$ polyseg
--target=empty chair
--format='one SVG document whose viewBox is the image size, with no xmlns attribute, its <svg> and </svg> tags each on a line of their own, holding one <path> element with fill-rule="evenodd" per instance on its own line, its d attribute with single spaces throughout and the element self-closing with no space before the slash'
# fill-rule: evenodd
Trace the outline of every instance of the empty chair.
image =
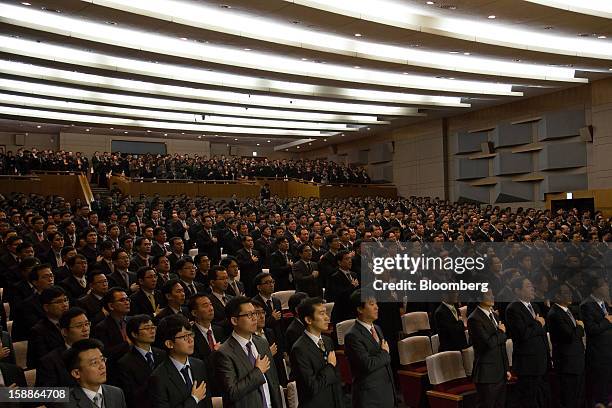
<svg viewBox="0 0 612 408">
<path fill-rule="evenodd" d="M 212 397 L 212 407 L 215 408 L 222 408 L 223 406 L 223 402 L 222 397 Z"/>
<path fill-rule="evenodd" d="M 273 292 L 272 297 L 279 300 L 281 304 L 281 306 L 283 310 L 287 310 L 289 309 L 288 305 L 288 301 L 291 296 L 295 293 L 295 290 L 284 290 L 286 291 Z"/>
<path fill-rule="evenodd" d="M 190 249 L 188 253 L 188 254 L 193 260 L 198 254 L 198 249 L 196 248 L 192 249 Z"/>
<path fill-rule="evenodd" d="M 461 351 L 463 359 L 463 363 L 465 371 L 467 376 L 471 376 L 472 374 L 474 362 L 474 350 L 472 346 L 468 348 Z"/>
<path fill-rule="evenodd" d="M 427 391 L 430 408 L 473 406 L 469 403 L 475 403 L 476 399 L 476 393 L 475 386 L 467 377 L 464 367 L 462 353 L 458 351 L 447 351 L 432 355 L 426 358 L 427 369 L 429 380 L 434 389 Z"/>
<path fill-rule="evenodd" d="M 352 327 L 355 323 L 355 319 L 350 319 L 337 323 L 336 326 L 336 334 L 339 347 L 340 346 L 344 346 L 344 339 L 346 334 Z"/>
<path fill-rule="evenodd" d="M 287 384 L 287 408 L 297 408 L 299 404 L 298 403 L 298 396 L 296 382 L 292 381 Z"/>
<path fill-rule="evenodd" d="M 33 370 L 28 370 L 24 372 L 24 373 L 28 387 L 33 387 L 35 386 L 36 376 L 36 369 L 31 369 Z"/>
<path fill-rule="evenodd" d="M 399 387 L 403 395 L 404 401 L 407 406 L 414 407 L 421 407 L 425 397 L 424 390 L 428 387 L 427 376 L 427 368 L 424 362 L 426 358 L 432 354 L 432 349 L 430 340 L 428 336 L 414 336 L 403 339 L 398 342 L 398 350 L 400 362 L 402 369 L 398 370 Z"/>
<path fill-rule="evenodd" d="M 281 385 L 279 385 L 280 390 L 282 407 L 280 408 L 287 408 L 287 404 L 286 389 Z"/>
<path fill-rule="evenodd" d="M 5 302 L 6 303 L 3 303 L 5 314 L 7 318 L 7 320 L 10 316 L 10 304 Z"/>
<path fill-rule="evenodd" d="M 23 340 L 25 341 L 14 342 L 13 347 L 15 352 L 16 364 L 18 366 L 25 370 L 27 367 L 27 356 L 28 340 Z"/>
<path fill-rule="evenodd" d="M 324 304 L 326 311 L 327 315 L 331 318 L 331 314 L 335 303 L 333 302 L 329 302 Z"/>
<path fill-rule="evenodd" d="M 12 331 L 13 322 L 14 321 L 11 320 L 7 321 L 7 331 L 9 334 L 13 332 Z"/>
<path fill-rule="evenodd" d="M 427 312 L 412 312 L 404 314 L 402 317 L 401 316 L 403 332 L 408 335 L 422 331 L 426 331 L 430 330 L 430 326 L 429 319 Z"/>
<path fill-rule="evenodd" d="M 512 367 L 513 363 L 512 357 L 513 353 L 513 344 L 512 339 L 507 339 L 506 342 L 506 350 L 508 359 L 509 367 Z"/>
<path fill-rule="evenodd" d="M 400 364 L 404 365 L 408 365 L 420 362 L 424 362 L 427 357 L 433 354 L 430 339 L 426 336 L 412 336 L 404 339 L 398 342 L 398 349 Z"/>
<path fill-rule="evenodd" d="M 464 326 L 467 326 L 467 317 L 468 319 L 467 312 L 467 306 L 463 306 L 458 309 L 459 311 L 461 320 L 464 322 Z"/>
<path fill-rule="evenodd" d="M 431 342 L 432 354 L 434 354 L 438 353 L 439 349 L 440 342 L 439 341 L 439 336 L 440 335 L 436 334 L 432 336 L 431 337 Z"/>
</svg>

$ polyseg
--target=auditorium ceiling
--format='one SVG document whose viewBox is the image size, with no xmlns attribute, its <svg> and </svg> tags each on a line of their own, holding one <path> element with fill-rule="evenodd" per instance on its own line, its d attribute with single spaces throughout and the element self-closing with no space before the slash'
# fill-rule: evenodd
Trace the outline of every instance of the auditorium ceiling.
<svg viewBox="0 0 612 408">
<path fill-rule="evenodd" d="M 71 131 L 167 138 L 194 138 L 238 144 L 271 144 L 278 150 L 301 151 L 375 134 L 418 121 L 447 116 L 583 84 L 612 74 L 612 2 L 592 0 L 220 0 L 84 0 L 0 1 L 0 131 Z"/>
</svg>

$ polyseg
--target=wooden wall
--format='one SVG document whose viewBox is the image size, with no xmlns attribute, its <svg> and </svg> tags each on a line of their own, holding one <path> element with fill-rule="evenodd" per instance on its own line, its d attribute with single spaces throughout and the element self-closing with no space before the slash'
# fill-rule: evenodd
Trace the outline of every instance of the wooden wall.
<svg viewBox="0 0 612 408">
<path fill-rule="evenodd" d="M 89 204 L 92 197 L 88 182 L 84 176 L 78 175 L 49 175 L 41 174 L 31 177 L 0 177 L 0 192 L 4 193 L 19 192 L 26 194 L 55 195 L 60 196 L 71 202 L 78 198 L 82 201 Z"/>
</svg>

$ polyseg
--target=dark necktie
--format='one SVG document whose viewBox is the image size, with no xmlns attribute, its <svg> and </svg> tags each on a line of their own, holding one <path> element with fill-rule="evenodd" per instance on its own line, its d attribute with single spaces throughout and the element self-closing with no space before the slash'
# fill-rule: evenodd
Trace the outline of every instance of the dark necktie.
<svg viewBox="0 0 612 408">
<path fill-rule="evenodd" d="M 528 308 L 528 309 L 532 316 L 533 317 L 535 318 L 535 312 L 531 304 L 529 302 L 527 306 Z"/>
<path fill-rule="evenodd" d="M 190 296 L 192 296 L 196 294 L 196 291 L 193 283 L 192 283 L 188 285 L 190 293 Z"/>
<path fill-rule="evenodd" d="M 569 308 L 567 308 L 567 313 L 569 316 L 574 326 L 576 326 L 576 321 L 574 317 Z"/>
<path fill-rule="evenodd" d="M 311 262 L 307 262 L 307 268 L 309 273 L 313 273 L 312 272 Z"/>
<path fill-rule="evenodd" d="M 255 367 L 256 358 L 255 357 L 251 347 L 252 347 L 252 344 L 249 340 L 246 345 L 248 353 L 247 356 L 249 360 L 253 367 Z M 263 407 L 266 408 L 267 406 L 265 395 L 263 389 L 265 385 L 264 383 L 259 389 L 259 391 L 261 395 Z"/>
<path fill-rule="evenodd" d="M 147 362 L 151 369 L 154 369 L 155 367 L 154 362 L 153 355 L 151 352 L 147 352 L 146 354 L 146 358 Z"/>
<path fill-rule="evenodd" d="M 209 346 L 211 350 L 214 350 L 214 342 L 212 328 L 210 328 L 207 332 L 207 339 Z"/>
<path fill-rule="evenodd" d="M 490 311 L 489 316 L 489 317 L 492 323 L 496 328 L 498 327 L 497 322 L 492 311 L 491 313 Z"/>
<path fill-rule="evenodd" d="M 604 302 L 603 301 L 600 305 L 600 307 L 605 317 L 608 314 L 606 306 Z"/>
<path fill-rule="evenodd" d="M 189 367 L 190 366 L 186 365 L 180 371 L 184 379 L 189 392 L 191 392 L 191 391 L 193 384 L 189 374 Z"/>
<path fill-rule="evenodd" d="M 275 311 L 274 310 L 273 305 L 271 300 L 267 300 L 266 303 L 266 304 L 270 310 L 271 313 Z"/>
<path fill-rule="evenodd" d="M 325 347 L 325 345 L 322 339 L 323 338 L 320 338 L 317 344 L 320 350 L 323 352 L 324 358 L 327 358 L 327 353 Z"/>
<path fill-rule="evenodd" d="M 378 335 L 374 327 L 375 326 L 372 326 L 370 331 L 373 337 L 377 344 L 380 344 L 380 340 Z"/>
</svg>

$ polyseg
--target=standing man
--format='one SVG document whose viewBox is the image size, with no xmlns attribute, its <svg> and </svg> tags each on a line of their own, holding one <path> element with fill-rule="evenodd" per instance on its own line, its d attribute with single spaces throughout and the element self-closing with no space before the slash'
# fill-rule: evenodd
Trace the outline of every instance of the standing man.
<svg viewBox="0 0 612 408">
<path fill-rule="evenodd" d="M 78 385 L 70 388 L 70 398 L 69 402 L 66 406 L 69 408 L 98 407 L 126 408 L 126 404 L 123 391 L 119 388 L 105 384 L 107 378 L 106 359 L 101 352 L 103 345 L 98 341 L 94 339 L 84 339 L 76 342 L 67 351 L 64 357 L 64 364 Z"/>
<path fill-rule="evenodd" d="M 548 314 L 548 325 L 552 347 L 554 367 L 559 379 L 559 400 L 561 408 L 579 408 L 584 405 L 584 386 L 585 352 L 583 338 L 585 334 L 583 322 L 575 319 L 569 307 L 572 303 L 572 294 L 570 288 L 562 283 L 556 290 L 555 301 Z"/>
<path fill-rule="evenodd" d="M 362 292 L 358 290 L 351 295 L 350 300 L 356 311 L 357 318 L 353 326 L 345 336 L 345 352 L 348 359 L 353 379 L 352 390 L 352 404 L 354 408 L 369 408 L 374 407 L 385 408 L 396 407 L 395 389 L 388 344 L 382 335 L 381 329 L 372 323 L 378 319 L 378 306 L 375 298 L 369 297 L 362 301 Z"/>
<path fill-rule="evenodd" d="M 506 310 L 506 317 L 510 335 L 513 341 L 513 369 L 518 377 L 517 388 L 522 407 L 539 408 L 548 407 L 550 395 L 547 373 L 549 364 L 549 349 L 544 318 L 540 316 L 537 306 L 532 305 L 535 295 L 534 287 L 529 279 L 522 277 L 518 277 L 510 283 L 513 291 L 518 300 L 510 304 Z"/>
<path fill-rule="evenodd" d="M 464 330 L 465 330 L 463 321 L 460 317 L 455 305 L 458 298 L 458 292 L 449 292 L 444 295 L 443 300 L 434 313 L 434 319 L 440 343 L 439 352 L 448 351 L 460 351 L 468 347 Z"/>
<path fill-rule="evenodd" d="M 103 302 L 103 308 L 108 312 L 108 316 L 94 327 L 91 336 L 101 341 L 104 345 L 104 354 L 110 359 L 112 363 L 116 362 L 122 355 L 129 351 L 128 339 L 126 328 L 126 317 L 130 311 L 130 300 L 125 290 L 121 288 L 113 287 L 104 295 Z"/>
<path fill-rule="evenodd" d="M 312 248 L 307 244 L 301 244 L 297 249 L 300 260 L 293 264 L 292 271 L 297 292 L 306 292 L 311 297 L 318 297 L 322 295 L 322 287 L 321 280 L 319 278 L 319 268 L 317 263 L 311 261 L 312 255 Z"/>
<path fill-rule="evenodd" d="M 326 308 L 320 298 L 306 298 L 298 307 L 299 318 L 306 324 L 306 329 L 303 334 L 295 343 L 291 350 L 290 357 L 293 378 L 296 382 L 300 408 L 343 408 L 343 395 L 340 377 L 336 367 L 336 358 L 332 340 L 326 336 L 320 334 L 327 329 L 330 319 L 326 312 Z"/>
<path fill-rule="evenodd" d="M 490 290 L 484 294 L 479 304 L 468 318 L 468 330 L 474 349 L 474 363 L 472 375 L 472 379 L 476 386 L 478 401 L 478 408 L 497 408 L 506 406 L 506 382 L 511 376 L 506 348 L 506 328 L 496 317 L 493 311 L 494 301 L 493 294 Z"/>
<path fill-rule="evenodd" d="M 267 341 L 259 337 L 253 335 L 257 329 L 257 316 L 254 306 L 248 298 L 241 296 L 230 299 L 226 307 L 226 312 L 233 330 L 231 335 L 220 348 L 215 358 L 215 372 L 223 397 L 223 406 L 227 408 L 282 408 L 282 403 L 278 379 L 275 367 L 271 363 L 273 357 Z"/>
<path fill-rule="evenodd" d="M 212 323 L 214 316 L 214 308 L 210 299 L 210 295 L 199 293 L 190 298 L 188 304 L 191 317 L 194 321 L 193 329 L 195 334 L 194 343 L 194 357 L 207 362 L 210 355 L 220 347 L 222 341 L 225 340 L 224 329 L 222 326 Z"/>
<path fill-rule="evenodd" d="M 207 382 L 209 377 L 204 362 L 191 356 L 194 350 L 194 334 L 188 321 L 183 316 L 171 316 L 162 321 L 159 327 L 161 339 L 169 357 L 158 367 L 152 373 L 149 390 L 153 408 L 212 408 L 211 392 L 207 390 Z"/>
<path fill-rule="evenodd" d="M 612 316 L 606 304 L 609 299 L 609 284 L 604 278 L 596 278 L 590 282 L 590 294 L 581 305 L 581 314 L 584 322 L 587 338 L 586 358 L 589 375 L 588 381 L 591 387 L 592 405 L 599 403 L 607 403 L 612 385 Z"/>
</svg>

